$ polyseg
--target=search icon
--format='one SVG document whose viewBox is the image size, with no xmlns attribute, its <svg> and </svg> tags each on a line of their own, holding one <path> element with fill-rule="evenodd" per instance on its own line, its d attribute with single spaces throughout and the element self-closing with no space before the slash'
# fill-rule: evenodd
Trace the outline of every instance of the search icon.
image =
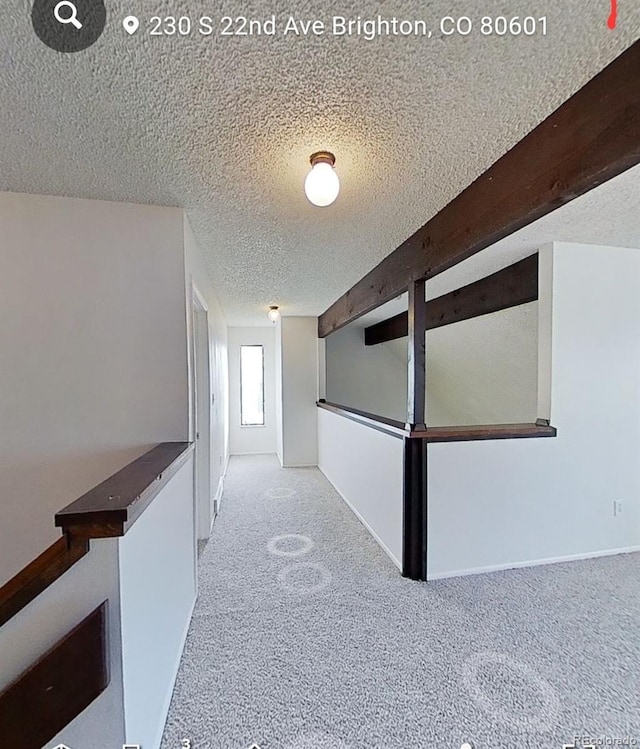
<svg viewBox="0 0 640 749">
<path fill-rule="evenodd" d="M 75 4 L 69 0 L 62 0 L 54 7 L 54 15 L 57 21 L 62 24 L 71 24 L 78 30 L 82 29 L 83 25 L 77 18 L 77 8 Z M 66 17 L 61 16 L 60 10 L 64 8 L 69 9 L 71 12 L 70 16 Z"/>
<path fill-rule="evenodd" d="M 41 41 L 51 49 L 63 53 L 76 53 L 86 49 L 98 41 L 106 28 L 107 14 L 104 0 L 32 0 L 31 18 L 34 31 Z M 4 1 L 0 0 L 0 7 Z"/>
</svg>

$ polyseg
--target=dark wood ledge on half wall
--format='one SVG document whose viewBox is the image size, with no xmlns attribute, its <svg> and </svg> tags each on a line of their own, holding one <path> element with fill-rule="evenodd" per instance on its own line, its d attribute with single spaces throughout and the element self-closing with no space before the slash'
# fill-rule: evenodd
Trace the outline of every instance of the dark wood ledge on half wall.
<svg viewBox="0 0 640 749">
<path fill-rule="evenodd" d="M 490 440 L 521 439 L 532 438 L 554 437 L 558 434 L 556 428 L 547 424 L 535 423 L 517 423 L 513 424 L 477 425 L 446 427 L 429 427 L 425 430 L 413 431 L 406 436 L 412 438 L 425 440 L 430 443 Z"/>
<path fill-rule="evenodd" d="M 558 434 L 556 428 L 544 422 L 489 425 L 481 425 L 434 427 L 418 430 L 410 430 L 402 422 L 326 401 L 321 400 L 317 402 L 318 407 L 398 438 L 420 439 L 430 443 L 537 438 L 554 437 Z"/>
<path fill-rule="evenodd" d="M 144 511 L 170 479 L 187 460 L 194 447 L 193 443 L 183 442 L 161 443 L 91 490 L 56 514 L 55 525 L 62 528 L 64 533 L 74 538 L 102 538 L 123 536 L 135 521 Z"/>
<path fill-rule="evenodd" d="M 55 515 L 55 525 L 62 528 L 64 535 L 0 588 L 0 627 L 7 622 L 88 553 L 90 539 L 122 536 L 153 500 L 170 479 L 186 461 L 194 448 L 193 443 L 183 442 L 160 443 Z"/>
</svg>

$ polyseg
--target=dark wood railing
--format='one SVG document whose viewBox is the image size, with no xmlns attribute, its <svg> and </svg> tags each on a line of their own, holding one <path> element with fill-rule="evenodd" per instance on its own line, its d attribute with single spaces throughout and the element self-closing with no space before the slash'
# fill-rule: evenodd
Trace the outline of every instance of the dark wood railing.
<svg viewBox="0 0 640 749">
<path fill-rule="evenodd" d="M 66 535 L 59 539 L 0 589 L 0 627 L 4 624 L 60 577 L 89 551 L 89 545 L 87 541 L 79 542 L 71 542 Z"/>
<path fill-rule="evenodd" d="M 319 408 L 332 412 L 351 420 L 360 423 L 378 431 L 386 433 L 399 438 L 407 436 L 404 423 L 399 421 L 380 416 L 356 409 L 328 402 L 324 400 L 321 400 L 316 403 Z"/>
<path fill-rule="evenodd" d="M 188 458 L 193 449 L 191 442 L 161 443 L 125 467 L 55 515 L 55 525 L 63 529 L 63 537 L 59 539 L 0 589 L 0 627 L 33 600 L 88 552 L 90 539 L 121 536 L 126 532 Z"/>
<path fill-rule="evenodd" d="M 434 427 L 429 427 L 425 429 L 413 430 L 406 425 L 399 421 L 322 400 L 317 403 L 319 408 L 329 411 L 377 430 L 399 438 L 419 439 L 429 443 L 536 438 L 553 437 L 557 436 L 557 430 L 544 422 L 507 424 Z"/>
<path fill-rule="evenodd" d="M 109 478 L 58 513 L 54 523 L 62 529 L 64 535 L 0 589 L 0 626 L 6 623 L 89 552 L 90 539 L 122 536 L 140 516 L 170 479 L 186 461 L 193 450 L 193 444 L 182 442 L 160 444 Z M 109 663 L 107 623 L 108 602 L 106 601 L 0 693 L 0 735 L 3 746 L 24 749 L 38 749 L 51 740 L 99 696 L 109 684 Z"/>
</svg>

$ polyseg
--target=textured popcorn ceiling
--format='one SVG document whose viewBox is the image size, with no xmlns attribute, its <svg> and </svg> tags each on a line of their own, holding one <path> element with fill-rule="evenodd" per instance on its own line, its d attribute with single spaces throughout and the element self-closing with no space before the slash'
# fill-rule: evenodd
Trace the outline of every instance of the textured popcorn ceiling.
<svg viewBox="0 0 640 749">
<path fill-rule="evenodd" d="M 0 189 L 185 206 L 231 325 L 264 323 L 268 304 L 280 304 L 284 314 L 316 316 L 557 106 L 636 39 L 640 25 L 638 0 L 620 0 L 619 28 L 613 32 L 606 28 L 609 0 L 461 0 L 316 3 L 299 0 L 263 2 L 107 2 L 109 21 L 102 39 L 85 53 L 64 56 L 48 49 L 33 35 L 27 0 L 3 0 L 0 30 Z M 503 13 L 548 15 L 549 36 L 532 38 L 379 39 L 370 43 L 360 38 L 154 38 L 139 33 L 130 39 L 119 24 L 131 12 L 148 18 L 156 12 L 196 15 L 220 13 L 328 18 L 332 13 L 436 18 L 445 15 Z M 334 206 L 320 210 L 307 203 L 302 189 L 309 153 L 322 147 L 334 151 L 344 190 Z"/>
</svg>

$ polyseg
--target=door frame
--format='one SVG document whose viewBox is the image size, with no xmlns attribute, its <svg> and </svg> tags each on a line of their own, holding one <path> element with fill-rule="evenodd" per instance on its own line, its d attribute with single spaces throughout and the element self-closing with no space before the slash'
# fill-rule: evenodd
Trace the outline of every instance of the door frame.
<svg viewBox="0 0 640 749">
<path fill-rule="evenodd" d="M 211 404 L 212 400 L 211 379 L 211 348 L 209 332 L 209 311 L 204 297 L 192 280 L 191 287 L 191 335 L 190 422 L 189 426 L 190 440 L 195 442 L 194 467 L 194 519 L 196 540 L 204 540 L 209 538 L 213 517 L 213 504 L 211 486 Z"/>
</svg>

